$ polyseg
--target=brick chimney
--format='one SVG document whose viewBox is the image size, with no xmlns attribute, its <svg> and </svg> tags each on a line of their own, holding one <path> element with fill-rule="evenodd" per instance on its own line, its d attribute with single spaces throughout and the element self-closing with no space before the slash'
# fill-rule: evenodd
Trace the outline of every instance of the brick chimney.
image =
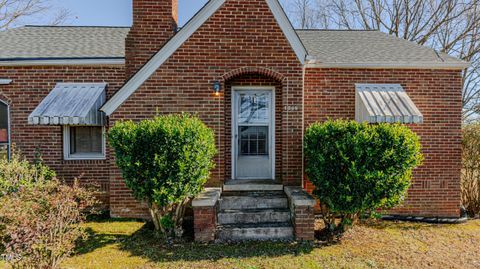
<svg viewBox="0 0 480 269">
<path fill-rule="evenodd" d="M 126 39 L 126 73 L 127 79 L 137 72 L 175 33 L 177 29 L 178 19 L 178 0 L 133 0 L 133 25 Z"/>
</svg>

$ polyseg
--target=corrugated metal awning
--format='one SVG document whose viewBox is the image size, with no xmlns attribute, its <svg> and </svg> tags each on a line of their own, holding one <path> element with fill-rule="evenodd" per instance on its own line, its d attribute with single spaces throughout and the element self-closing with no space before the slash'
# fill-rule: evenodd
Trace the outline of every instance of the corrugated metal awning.
<svg viewBox="0 0 480 269">
<path fill-rule="evenodd" d="M 356 121 L 361 122 L 366 121 L 370 123 L 375 123 L 386 122 L 391 123 L 395 122 L 404 123 L 423 123 L 423 116 L 406 92 L 400 84 L 356 84 Z"/>
<path fill-rule="evenodd" d="M 38 125 L 78 125 L 101 126 L 105 125 L 105 114 L 98 109 L 106 102 L 106 83 L 58 83 L 55 87 L 30 115 L 28 119 L 29 124 Z"/>
</svg>

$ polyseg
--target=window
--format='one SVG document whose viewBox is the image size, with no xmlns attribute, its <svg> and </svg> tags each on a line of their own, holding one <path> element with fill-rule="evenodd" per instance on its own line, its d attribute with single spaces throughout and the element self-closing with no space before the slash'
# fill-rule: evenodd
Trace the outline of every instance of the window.
<svg viewBox="0 0 480 269">
<path fill-rule="evenodd" d="M 239 154 L 242 156 L 249 156 L 268 155 L 268 144 L 267 140 L 268 134 L 268 126 L 239 126 L 240 132 L 240 137 L 239 141 L 240 145 L 240 150 Z"/>
<path fill-rule="evenodd" d="M 67 160 L 92 160 L 105 159 L 105 131 L 104 127 L 94 126 L 64 126 L 64 158 Z"/>
<path fill-rule="evenodd" d="M 9 158 L 10 150 L 10 144 L 9 123 L 9 108 L 7 104 L 1 101 L 0 102 L 0 159 Z"/>
</svg>

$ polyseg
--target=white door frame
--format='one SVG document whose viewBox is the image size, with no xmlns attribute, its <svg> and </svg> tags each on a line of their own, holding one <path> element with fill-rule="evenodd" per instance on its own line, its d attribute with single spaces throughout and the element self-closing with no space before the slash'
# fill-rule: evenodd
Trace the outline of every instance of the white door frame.
<svg viewBox="0 0 480 269">
<path fill-rule="evenodd" d="M 231 179 L 234 180 L 240 179 L 236 177 L 237 172 L 237 168 L 236 159 L 238 149 L 236 133 L 238 132 L 237 120 L 238 108 L 236 102 L 236 92 L 244 92 L 267 91 L 271 91 L 271 112 L 269 128 L 269 155 L 271 158 L 271 162 L 272 180 L 276 180 L 275 171 L 275 153 L 276 149 L 275 138 L 276 134 L 275 121 L 276 116 L 275 99 L 275 86 L 232 86 L 231 89 Z M 240 178 L 243 179 L 249 179 L 247 178 Z"/>
</svg>

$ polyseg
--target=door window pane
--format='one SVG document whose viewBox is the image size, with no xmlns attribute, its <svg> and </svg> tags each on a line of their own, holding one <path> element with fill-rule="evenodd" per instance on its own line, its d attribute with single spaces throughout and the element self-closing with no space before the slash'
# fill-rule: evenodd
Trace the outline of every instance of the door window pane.
<svg viewBox="0 0 480 269">
<path fill-rule="evenodd" d="M 268 145 L 268 126 L 254 126 L 256 127 L 248 126 L 239 126 L 239 133 L 240 134 L 239 145 L 240 149 L 239 154 L 242 156 L 269 156 Z"/>
<path fill-rule="evenodd" d="M 239 108 L 238 123 L 242 124 L 269 123 L 269 109 L 270 111 L 269 96 L 271 96 L 267 93 L 250 94 L 244 93 L 246 94 L 240 94 L 239 103 Z"/>
</svg>

